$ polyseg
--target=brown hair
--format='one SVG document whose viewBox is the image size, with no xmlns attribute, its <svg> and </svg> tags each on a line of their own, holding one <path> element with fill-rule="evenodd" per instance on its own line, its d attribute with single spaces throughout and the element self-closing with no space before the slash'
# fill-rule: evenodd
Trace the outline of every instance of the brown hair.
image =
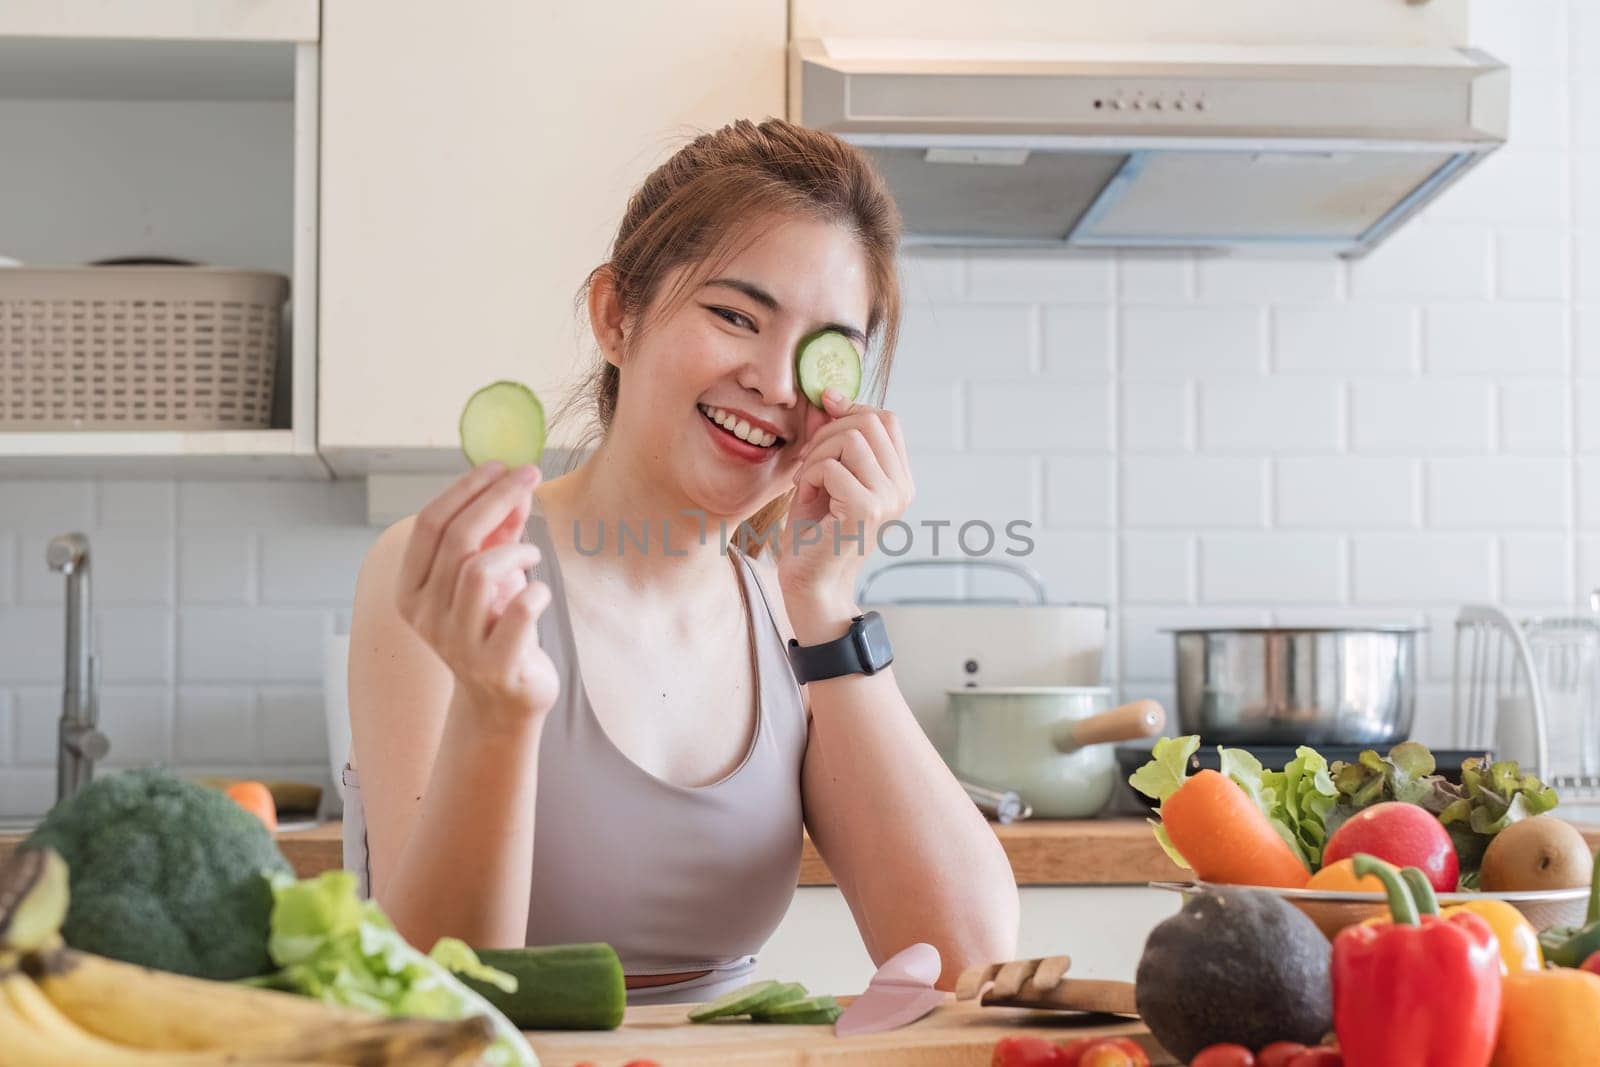
<svg viewBox="0 0 1600 1067">
<path fill-rule="evenodd" d="M 625 315 L 637 324 L 629 339 L 634 343 L 647 327 L 644 315 L 671 269 L 693 263 L 657 311 L 669 315 L 697 285 L 761 234 L 746 224 L 755 219 L 798 217 L 845 225 L 857 237 L 866 256 L 872 299 L 867 326 L 869 355 L 861 400 L 881 406 L 898 334 L 900 297 L 895 258 L 900 232 L 899 213 L 879 174 L 865 154 L 830 134 L 770 118 L 757 124 L 745 119 L 694 138 L 648 176 L 629 201 L 606 263 L 591 271 L 579 291 L 577 306 L 582 309 L 596 277 L 608 271 Z M 621 370 L 602 357 L 559 411 L 558 420 L 578 408 L 588 408 L 595 424 L 581 441 L 586 446 L 605 433 L 616 411 Z M 784 493 L 746 520 L 755 535 L 753 552 L 761 551 L 761 536 L 786 513 L 791 493 Z"/>
</svg>

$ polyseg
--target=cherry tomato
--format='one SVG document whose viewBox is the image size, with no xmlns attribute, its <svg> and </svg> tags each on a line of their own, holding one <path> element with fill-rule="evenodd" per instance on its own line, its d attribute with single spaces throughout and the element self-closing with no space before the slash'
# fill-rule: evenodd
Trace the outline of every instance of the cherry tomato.
<svg viewBox="0 0 1600 1067">
<path fill-rule="evenodd" d="M 1080 1067 L 1081 1058 L 1086 1051 L 1098 1043 L 1102 1039 L 1094 1038 L 1077 1038 L 1059 1047 L 1062 1054 L 1057 1062 L 1058 1067 Z"/>
<path fill-rule="evenodd" d="M 1132 1067 L 1132 1061 L 1127 1052 L 1113 1040 L 1102 1040 L 1085 1050 L 1077 1067 Z"/>
<path fill-rule="evenodd" d="M 1286 1067 L 1296 1055 L 1306 1051 L 1307 1046 L 1296 1042 L 1280 1041 L 1265 1046 L 1257 1054 L 1256 1062 L 1258 1067 Z"/>
<path fill-rule="evenodd" d="M 1256 1067 L 1255 1055 L 1247 1048 L 1238 1044 L 1224 1043 L 1210 1046 L 1202 1050 L 1191 1062 L 1190 1067 Z"/>
<path fill-rule="evenodd" d="M 624 1067 L 660 1067 L 660 1064 L 653 1060 L 647 1059 L 637 1059 L 624 1064 Z"/>
<path fill-rule="evenodd" d="M 1593 973 L 1600 974 L 1600 951 L 1596 951 L 1588 956 L 1581 964 L 1579 969 Z"/>
<path fill-rule="evenodd" d="M 1342 1055 L 1339 1049 L 1322 1046 L 1310 1049 L 1298 1054 L 1285 1067 L 1343 1067 Z"/>
<path fill-rule="evenodd" d="M 1063 1052 L 1060 1047 L 1041 1038 L 1030 1036 L 1014 1036 L 1001 1039 L 996 1045 L 991 1056 L 991 1067 L 1061 1067 Z"/>
</svg>

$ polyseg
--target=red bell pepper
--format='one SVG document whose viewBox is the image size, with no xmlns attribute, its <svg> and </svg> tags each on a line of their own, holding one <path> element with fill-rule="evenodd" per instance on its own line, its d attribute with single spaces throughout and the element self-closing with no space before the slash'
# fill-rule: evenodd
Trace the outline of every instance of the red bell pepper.
<svg viewBox="0 0 1600 1067">
<path fill-rule="evenodd" d="M 1487 1067 L 1494 1051 L 1501 1005 L 1500 952 L 1493 930 L 1480 916 L 1465 911 L 1440 919 L 1436 901 L 1423 873 L 1409 869 L 1404 877 L 1392 866 L 1365 854 L 1356 857 L 1356 875 L 1375 874 L 1385 883 L 1392 922 L 1348 926 L 1333 940 L 1332 977 L 1335 1028 L 1346 1062 L 1364 1067 Z"/>
</svg>

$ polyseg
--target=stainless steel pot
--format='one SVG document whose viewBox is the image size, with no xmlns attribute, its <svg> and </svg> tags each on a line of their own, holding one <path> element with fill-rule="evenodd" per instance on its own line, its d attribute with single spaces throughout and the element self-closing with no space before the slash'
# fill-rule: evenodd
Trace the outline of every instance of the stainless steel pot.
<svg viewBox="0 0 1600 1067">
<path fill-rule="evenodd" d="M 1113 742 L 1157 735 L 1165 724 L 1165 712 L 1157 702 L 1144 700 L 1109 710 L 1110 690 L 1103 687 L 1012 686 L 951 688 L 946 692 L 956 733 L 951 764 L 959 778 L 986 786 L 1015 790 L 1038 817 L 1077 818 L 1096 814 L 1107 802 L 1119 777 Z"/>
<path fill-rule="evenodd" d="M 1180 732 L 1199 734 L 1207 744 L 1258 745 L 1389 745 L 1409 737 L 1415 706 L 1416 627 L 1385 626 L 1366 628 L 1216 628 L 1175 630 L 1177 711 Z"/>
</svg>

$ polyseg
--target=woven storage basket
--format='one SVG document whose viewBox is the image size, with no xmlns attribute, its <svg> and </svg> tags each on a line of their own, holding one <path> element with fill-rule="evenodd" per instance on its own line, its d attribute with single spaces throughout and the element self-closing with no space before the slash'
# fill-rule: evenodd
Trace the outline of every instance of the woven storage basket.
<svg viewBox="0 0 1600 1067">
<path fill-rule="evenodd" d="M 288 279 L 273 273 L 217 267 L 142 267 L 0 268 L 0 430 L 177 430 L 264 429 L 270 425 L 282 306 L 288 296 Z"/>
</svg>

